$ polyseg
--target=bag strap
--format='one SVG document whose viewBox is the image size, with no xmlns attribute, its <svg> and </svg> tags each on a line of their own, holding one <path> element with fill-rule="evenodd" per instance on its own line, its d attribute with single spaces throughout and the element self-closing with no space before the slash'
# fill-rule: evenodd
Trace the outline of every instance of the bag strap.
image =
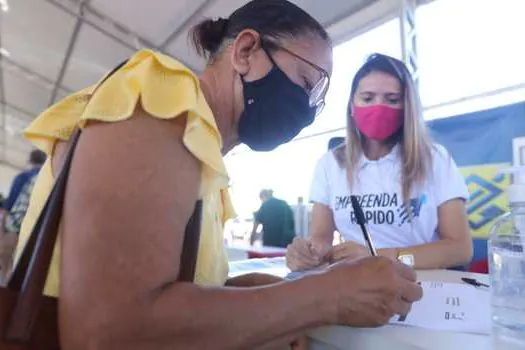
<svg viewBox="0 0 525 350">
<path fill-rule="evenodd" d="M 75 133 L 66 156 L 64 164 L 43 209 L 37 220 L 7 287 L 20 291 L 17 300 L 6 335 L 6 339 L 24 342 L 28 342 L 31 337 L 33 326 L 37 318 L 41 301 L 43 297 L 43 291 L 47 277 L 61 220 L 67 182 L 75 150 L 82 132 L 79 128 Z M 194 211 L 185 229 L 180 265 L 179 280 L 191 283 L 194 279 L 199 245 L 202 213 L 202 200 L 196 202 Z M 118 66 L 102 80 L 99 86 L 109 77 L 126 63 L 126 61 Z"/>
<path fill-rule="evenodd" d="M 33 262 L 36 250 L 41 248 L 38 244 L 39 236 L 43 233 L 47 239 L 53 239 L 52 250 L 54 246 L 54 242 L 58 233 L 58 227 L 60 220 L 56 223 L 56 227 L 48 226 L 54 222 L 45 219 L 54 213 L 60 218 L 64 196 L 65 186 L 70 164 L 74 151 L 80 135 L 80 129 L 73 136 L 64 164 L 56 180 L 52 190 L 33 228 L 31 233 L 8 283 L 8 288 L 15 290 L 23 290 L 24 282 L 33 271 L 46 276 L 51 261 L 52 253 L 51 250 L 49 260 L 37 261 Z M 124 61 L 107 74 L 96 87 L 92 94 L 93 95 L 98 88 L 102 84 L 117 71 L 128 62 Z M 60 186 L 62 192 L 55 193 Z M 57 196 L 56 200 L 52 201 L 53 196 Z M 42 257 L 46 258 L 47 254 Z"/>
<path fill-rule="evenodd" d="M 197 200 L 194 211 L 187 224 L 184 235 L 183 244 L 180 260 L 179 276 L 178 280 L 184 282 L 194 282 L 199 247 L 200 239 L 202 216 L 202 200 Z"/>
<path fill-rule="evenodd" d="M 38 314 L 43 290 L 47 276 L 56 240 L 61 219 L 67 181 L 74 151 L 80 136 L 80 129 L 75 134 L 66 158 L 65 162 L 48 199 L 35 225 L 21 257 L 21 261 L 17 266 L 9 283 L 9 287 L 13 285 L 16 289 L 18 283 L 22 283 L 9 326 L 7 328 L 6 339 L 27 342 L 31 339 L 32 329 Z"/>
</svg>

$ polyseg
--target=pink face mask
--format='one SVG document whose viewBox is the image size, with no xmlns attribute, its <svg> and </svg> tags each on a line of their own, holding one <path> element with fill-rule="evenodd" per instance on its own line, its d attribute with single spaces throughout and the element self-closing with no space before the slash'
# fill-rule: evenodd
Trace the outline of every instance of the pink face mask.
<svg viewBox="0 0 525 350">
<path fill-rule="evenodd" d="M 403 123 L 403 109 L 398 109 L 383 105 L 377 105 L 362 107 L 354 106 L 353 107 L 354 118 L 357 128 L 366 136 L 371 139 L 379 141 L 384 141 L 394 134 L 400 128 Z"/>
</svg>

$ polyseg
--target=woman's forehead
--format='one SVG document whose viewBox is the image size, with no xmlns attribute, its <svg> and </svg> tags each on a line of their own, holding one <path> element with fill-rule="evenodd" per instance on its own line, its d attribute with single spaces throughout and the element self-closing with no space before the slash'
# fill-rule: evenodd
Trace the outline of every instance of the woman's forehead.
<svg viewBox="0 0 525 350">
<path fill-rule="evenodd" d="M 389 74 L 381 72 L 372 72 L 361 79 L 358 85 L 358 90 L 361 91 L 380 92 L 397 93 L 401 91 L 401 84 L 397 78 Z"/>
</svg>

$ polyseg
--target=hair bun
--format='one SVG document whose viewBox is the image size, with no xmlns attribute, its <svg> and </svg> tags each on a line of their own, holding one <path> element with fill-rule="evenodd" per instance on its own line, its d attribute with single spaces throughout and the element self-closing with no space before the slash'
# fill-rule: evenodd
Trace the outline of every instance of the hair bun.
<svg viewBox="0 0 525 350">
<path fill-rule="evenodd" d="M 207 57 L 213 56 L 219 48 L 226 34 L 229 20 L 228 19 L 219 17 L 217 20 L 207 19 L 201 22 L 192 29 L 192 37 L 193 43 L 197 52 L 200 56 Z"/>
</svg>

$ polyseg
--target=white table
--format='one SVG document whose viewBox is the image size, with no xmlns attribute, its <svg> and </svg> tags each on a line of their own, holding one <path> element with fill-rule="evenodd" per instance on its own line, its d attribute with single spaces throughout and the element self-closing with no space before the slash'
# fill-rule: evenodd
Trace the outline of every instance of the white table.
<svg viewBox="0 0 525 350">
<path fill-rule="evenodd" d="M 374 329 L 356 329 L 348 327 L 326 327 L 313 331 L 310 335 L 312 341 L 310 350 L 341 350 L 345 349 L 358 350 L 379 350 L 383 349 L 396 350 L 491 350 L 492 348 L 490 336 L 474 334 L 437 331 L 416 328 L 391 326 L 387 325 L 383 327 Z M 424 281 L 461 282 L 461 277 L 472 277 L 484 283 L 488 283 L 488 275 L 474 274 L 464 272 L 443 270 L 433 270 L 431 271 L 418 271 L 418 279 Z"/>
<path fill-rule="evenodd" d="M 474 334 L 427 330 L 413 327 L 401 327 L 388 325 L 380 328 L 370 329 L 361 329 L 338 326 L 325 327 L 313 331 L 309 334 L 311 341 L 311 350 L 414 350 L 492 350 L 490 336 Z M 284 277 L 289 271 L 285 266 L 284 258 L 275 258 L 271 259 L 255 259 L 247 261 L 239 261 L 230 263 L 230 277 L 252 272 L 261 272 Z M 418 271 L 418 279 L 422 281 L 437 281 L 461 283 L 461 277 L 471 277 L 488 284 L 488 275 L 476 274 L 458 271 L 438 270 L 430 271 Z"/>
<path fill-rule="evenodd" d="M 250 273 L 255 272 L 264 273 L 284 278 L 290 271 L 286 266 L 284 257 L 279 257 L 275 258 L 251 259 L 246 260 L 230 261 L 229 264 L 229 277 L 231 278 Z"/>
<path fill-rule="evenodd" d="M 238 256 L 245 253 L 245 259 L 252 258 L 280 257 L 286 255 L 286 248 L 268 246 L 254 245 L 238 244 L 227 246 L 227 251 L 233 255 Z M 234 260 L 239 260 L 238 258 Z M 234 261 L 233 259 L 229 261 Z"/>
</svg>

